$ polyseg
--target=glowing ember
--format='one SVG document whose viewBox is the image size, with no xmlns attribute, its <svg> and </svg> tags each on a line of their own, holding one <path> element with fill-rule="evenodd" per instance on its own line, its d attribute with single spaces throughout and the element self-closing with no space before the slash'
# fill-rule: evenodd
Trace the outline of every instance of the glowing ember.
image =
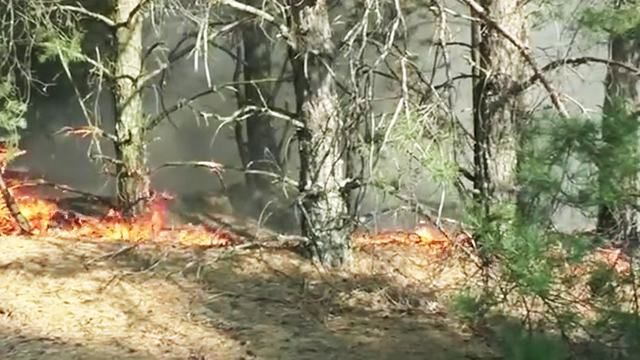
<svg viewBox="0 0 640 360">
<path fill-rule="evenodd" d="M 358 247 L 393 245 L 418 245 L 424 248 L 440 251 L 450 248 L 455 242 L 460 241 L 460 245 L 467 245 L 467 241 L 466 237 L 453 235 L 428 222 L 420 222 L 416 228 L 410 231 L 396 230 L 398 231 L 383 231 L 375 233 L 356 233 L 353 237 L 354 244 Z"/>
</svg>

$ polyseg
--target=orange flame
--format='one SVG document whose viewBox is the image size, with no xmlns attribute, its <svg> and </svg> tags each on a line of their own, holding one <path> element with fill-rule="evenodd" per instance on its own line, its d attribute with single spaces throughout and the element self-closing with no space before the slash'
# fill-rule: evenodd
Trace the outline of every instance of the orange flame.
<svg viewBox="0 0 640 360">
<path fill-rule="evenodd" d="M 212 246 L 226 246 L 237 240 L 229 233 L 224 231 L 203 226 L 187 225 L 171 229 L 166 229 L 167 207 L 167 200 L 171 198 L 167 195 L 157 196 L 151 200 L 146 213 L 131 219 L 112 209 L 102 218 L 85 216 L 74 212 L 60 209 L 54 201 L 40 199 L 27 193 L 20 187 L 20 183 L 13 179 L 8 179 L 7 184 L 13 191 L 21 214 L 26 218 L 33 228 L 32 235 L 39 235 L 54 234 L 60 236 L 78 238 L 89 238 L 105 240 L 138 242 L 153 241 L 165 241 L 178 243 L 183 245 Z M 13 235 L 20 233 L 20 229 L 11 215 L 6 205 L 0 201 L 0 234 Z"/>
<path fill-rule="evenodd" d="M 187 225 L 169 229 L 166 225 L 168 199 L 173 198 L 167 194 L 161 194 L 150 201 L 147 212 L 133 219 L 127 218 L 113 208 L 102 218 L 90 217 L 71 211 L 60 209 L 55 201 L 40 199 L 36 191 L 27 186 L 32 179 L 26 171 L 4 170 L 7 158 L 24 154 L 23 150 L 16 150 L 9 157 L 9 150 L 0 144 L 0 167 L 4 172 L 8 188 L 13 192 L 20 211 L 32 227 L 32 235 L 54 235 L 72 238 L 88 238 L 104 240 L 137 242 L 158 241 L 207 247 L 220 246 L 227 246 L 237 241 L 238 237 L 227 231 L 202 225 Z M 374 234 L 353 234 L 353 240 L 356 246 L 381 245 L 419 245 L 429 248 L 441 250 L 450 247 L 452 237 L 430 223 L 422 222 L 412 231 L 386 231 Z M 0 200 L 0 234 L 9 235 L 18 235 L 21 231 L 4 202 Z M 69 135 L 88 136 L 96 133 L 99 129 L 89 126 L 85 127 L 63 129 L 63 133 Z M 192 163 L 216 173 L 221 171 L 221 165 L 214 162 L 201 161 Z"/>
</svg>

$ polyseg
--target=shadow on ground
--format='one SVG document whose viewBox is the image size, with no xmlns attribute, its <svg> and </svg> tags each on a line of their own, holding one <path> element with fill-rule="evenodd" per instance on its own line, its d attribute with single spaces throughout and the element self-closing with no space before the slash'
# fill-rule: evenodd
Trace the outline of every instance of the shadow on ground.
<svg viewBox="0 0 640 360">
<path fill-rule="evenodd" d="M 73 342 L 52 336 L 46 336 L 30 333 L 18 327 L 14 328 L 8 327 L 3 325 L 0 335 L 0 358 L 5 359 L 51 359 L 80 360 L 84 359 L 99 360 L 125 359 L 136 360 L 152 360 L 157 358 L 149 354 L 143 355 L 138 353 L 134 350 L 128 350 L 122 347 L 105 345 L 86 345 L 81 342 Z"/>
<path fill-rule="evenodd" d="M 273 250 L 235 252 L 143 247 L 120 251 L 122 245 L 18 238 L 1 238 L 0 245 L 4 249 L 0 259 L 0 283 L 5 285 L 0 297 L 3 328 L 0 355 L 8 359 L 214 359 L 485 359 L 494 358 L 487 346 L 467 334 L 449 317 L 439 301 L 436 290 L 398 281 L 397 277 L 363 267 L 354 271 L 334 272 L 321 271 L 292 253 Z M 45 350 L 54 355 L 39 354 Z"/>
</svg>

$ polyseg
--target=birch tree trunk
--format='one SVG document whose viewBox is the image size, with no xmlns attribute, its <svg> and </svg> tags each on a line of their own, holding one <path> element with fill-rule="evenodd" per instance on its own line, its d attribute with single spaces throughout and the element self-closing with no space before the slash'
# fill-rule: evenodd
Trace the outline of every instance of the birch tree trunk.
<svg viewBox="0 0 640 360">
<path fill-rule="evenodd" d="M 143 210 L 145 201 L 149 195 L 149 181 L 147 167 L 147 153 L 145 137 L 146 120 L 144 115 L 139 81 L 143 70 L 142 66 L 143 60 L 142 28 L 143 24 L 141 10 L 137 8 L 142 0 L 118 0 L 115 5 L 114 20 L 117 24 L 125 24 L 118 27 L 116 34 L 116 53 L 114 61 L 114 72 L 115 78 L 113 91 L 115 100 L 115 126 L 117 141 L 115 145 L 117 179 L 117 195 L 120 206 L 130 214 L 136 214 Z"/>
<path fill-rule="evenodd" d="M 488 24 L 477 24 L 472 27 L 473 59 L 475 64 L 474 71 L 473 97 L 474 145 L 474 188 L 479 202 L 487 214 L 492 204 L 505 202 L 515 204 L 517 199 L 516 182 L 521 127 L 523 123 L 526 109 L 525 95 L 513 95 L 507 104 L 494 113 L 488 110 L 515 84 L 527 79 L 526 63 L 516 47 L 500 32 Z M 528 43 L 527 22 L 523 2 L 518 0 L 484 0 L 480 2 L 487 13 L 501 27 L 524 44 Z"/>
<path fill-rule="evenodd" d="M 621 242 L 627 245 L 638 242 L 638 224 L 639 216 L 637 208 L 638 178 L 638 122 L 636 110 L 640 102 L 638 91 L 638 77 L 622 67 L 609 66 L 605 80 L 605 94 L 601 130 L 602 139 L 605 145 L 600 156 L 599 171 L 599 179 L 600 193 L 603 197 L 603 201 L 599 208 L 597 228 L 600 233 L 615 241 Z M 635 34 L 611 34 L 609 41 L 609 56 L 611 60 L 640 67 L 640 43 Z"/>
<path fill-rule="evenodd" d="M 346 184 L 345 147 L 344 131 L 334 79 L 330 73 L 335 49 L 332 40 L 332 32 L 326 0 L 295 0 L 290 2 L 291 8 L 291 26 L 295 35 L 295 43 L 290 49 L 290 56 L 294 72 L 294 83 L 298 112 L 305 126 L 298 131 L 298 137 L 300 160 L 300 205 L 302 234 L 310 240 L 311 256 L 325 265 L 338 266 L 348 262 L 351 256 L 349 209 L 348 197 L 343 189 Z"/>
</svg>

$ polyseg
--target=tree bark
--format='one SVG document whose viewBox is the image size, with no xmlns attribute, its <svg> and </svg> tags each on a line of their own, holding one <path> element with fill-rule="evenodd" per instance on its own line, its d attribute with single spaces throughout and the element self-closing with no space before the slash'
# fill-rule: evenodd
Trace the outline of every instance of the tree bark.
<svg viewBox="0 0 640 360">
<path fill-rule="evenodd" d="M 251 22 L 244 27 L 243 32 L 244 54 L 244 79 L 247 83 L 244 88 L 244 97 L 245 105 L 252 105 L 257 107 L 272 106 L 270 83 L 262 81 L 271 77 L 271 53 L 270 42 L 259 23 Z M 272 172 L 277 171 L 278 151 L 274 130 L 269 116 L 264 114 L 255 114 L 246 120 L 247 144 L 248 168 L 252 169 Z M 271 178 L 254 174 L 248 174 L 247 183 L 252 190 L 269 193 L 271 189 Z"/>
<path fill-rule="evenodd" d="M 473 57 L 474 61 L 473 108 L 474 134 L 474 188 L 478 202 L 487 214 L 494 203 L 512 203 L 515 207 L 517 200 L 517 183 L 518 155 L 521 129 L 526 109 L 525 95 L 519 94 L 511 97 L 506 105 L 494 113 L 490 111 L 493 104 L 499 101 L 511 87 L 527 79 L 526 63 L 516 47 L 496 29 L 486 24 L 477 24 L 472 27 Z M 483 0 L 481 4 L 492 19 L 515 38 L 525 44 L 528 42 L 527 23 L 523 2 L 518 0 Z"/>
<path fill-rule="evenodd" d="M 349 208 L 348 197 L 345 193 L 346 177 L 344 129 L 334 80 L 329 71 L 333 63 L 334 51 L 331 25 L 329 21 L 327 4 L 325 0 L 296 0 L 290 2 L 291 8 L 290 26 L 294 30 L 295 42 L 290 49 L 290 58 L 294 72 L 294 86 L 296 94 L 297 110 L 305 126 L 297 132 L 300 158 L 300 204 L 302 234 L 310 240 L 311 257 L 323 264 L 331 266 L 339 266 L 349 262 L 351 255 Z"/>
<path fill-rule="evenodd" d="M 146 120 L 144 116 L 140 85 L 139 83 L 143 69 L 142 16 L 140 16 L 141 10 L 137 8 L 142 0 L 117 0 L 114 15 L 115 24 L 125 24 L 116 29 L 116 51 L 114 65 L 114 73 L 115 77 L 113 94 L 115 99 L 115 126 L 117 141 L 115 145 L 116 165 L 117 196 L 120 207 L 129 215 L 134 215 L 143 211 L 145 203 L 149 196 L 150 189 L 147 165 L 147 153 L 145 136 Z"/>
<path fill-rule="evenodd" d="M 599 179 L 600 193 L 603 197 L 598 213 L 597 230 L 611 240 L 621 242 L 625 245 L 638 244 L 639 227 L 639 216 L 637 208 L 638 176 L 637 170 L 638 150 L 638 120 L 635 110 L 640 102 L 638 94 L 638 77 L 622 67 L 609 66 L 605 80 L 605 93 L 601 133 L 604 145 L 599 164 Z M 611 34 L 609 41 L 609 56 L 611 60 L 631 65 L 635 67 L 640 66 L 640 44 L 635 34 Z M 627 159 L 635 159 L 631 165 Z"/>
</svg>

